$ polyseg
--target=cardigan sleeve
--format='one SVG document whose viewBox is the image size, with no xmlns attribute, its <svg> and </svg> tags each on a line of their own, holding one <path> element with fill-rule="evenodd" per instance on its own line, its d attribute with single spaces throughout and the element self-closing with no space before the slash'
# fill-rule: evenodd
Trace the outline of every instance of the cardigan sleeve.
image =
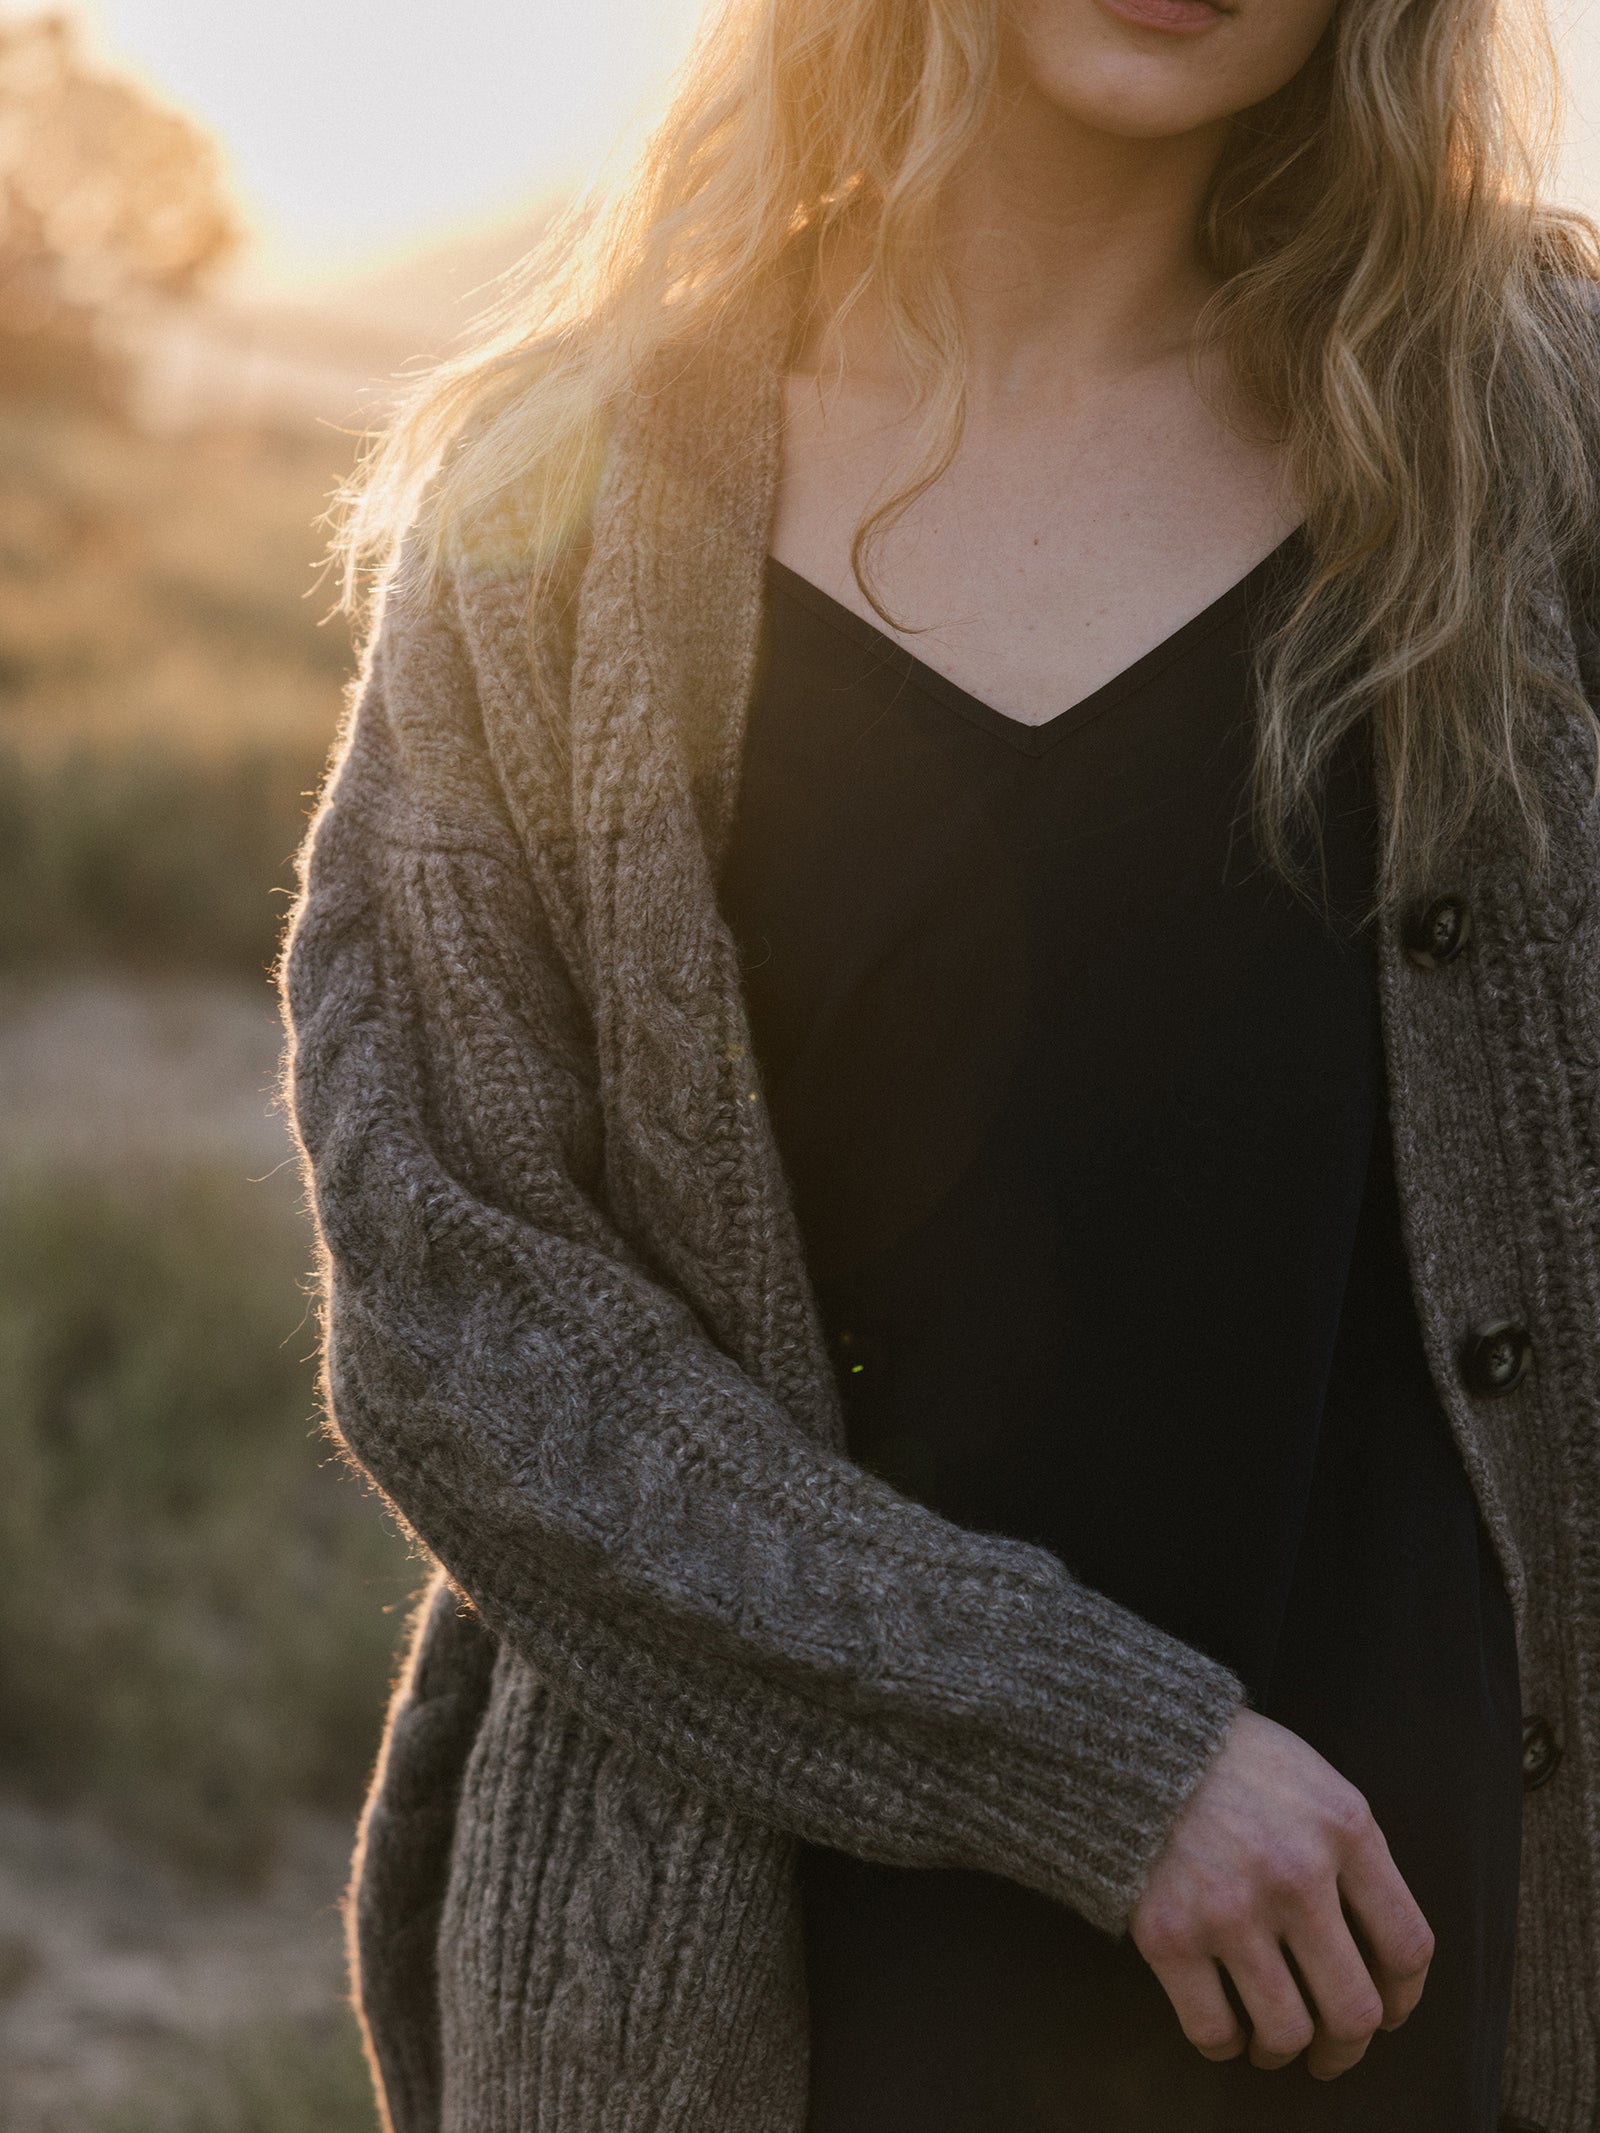
<svg viewBox="0 0 1600 2133">
<path fill-rule="evenodd" d="M 604 1213 L 596 1074 L 585 1014 L 491 770 L 460 642 L 438 616 L 400 630 L 386 627 L 308 840 L 281 976 L 290 1039 L 289 1091 L 323 1249 L 326 1405 L 340 1437 L 491 1629 L 581 1714 L 734 1809 L 811 1840 L 889 1862 L 987 1869 L 1047 1893 L 1110 1932 L 1121 1930 L 1171 1824 L 1217 1746 L 1243 1694 L 1232 1673 L 1080 1583 L 1046 1550 L 957 1528 L 815 1441 L 706 1334 L 685 1301 L 643 1266 Z"/>
</svg>

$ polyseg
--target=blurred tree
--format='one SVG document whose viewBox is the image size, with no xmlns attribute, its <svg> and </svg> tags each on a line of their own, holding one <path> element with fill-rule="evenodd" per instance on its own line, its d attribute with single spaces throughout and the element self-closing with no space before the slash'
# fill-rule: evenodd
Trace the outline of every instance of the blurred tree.
<svg viewBox="0 0 1600 2133">
<path fill-rule="evenodd" d="M 129 82 L 98 71 L 84 57 L 69 17 L 55 12 L 0 22 L 0 389 L 105 399 L 117 366 L 99 326 L 108 310 L 141 298 L 186 296 L 232 251 L 240 235 L 214 145 L 196 125 Z"/>
</svg>

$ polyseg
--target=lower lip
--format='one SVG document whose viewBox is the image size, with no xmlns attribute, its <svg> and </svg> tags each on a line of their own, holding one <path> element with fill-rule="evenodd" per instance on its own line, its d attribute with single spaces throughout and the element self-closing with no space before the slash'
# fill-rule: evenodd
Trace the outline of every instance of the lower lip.
<svg viewBox="0 0 1600 2133">
<path fill-rule="evenodd" d="M 1179 35 L 1192 35 L 1214 28 L 1225 19 L 1225 11 L 1206 0 L 1099 0 L 1099 4 L 1109 13 L 1133 25 Z"/>
</svg>

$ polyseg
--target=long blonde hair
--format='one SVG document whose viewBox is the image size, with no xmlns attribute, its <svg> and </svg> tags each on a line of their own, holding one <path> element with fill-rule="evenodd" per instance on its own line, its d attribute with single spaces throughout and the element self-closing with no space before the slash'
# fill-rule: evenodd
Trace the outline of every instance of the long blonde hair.
<svg viewBox="0 0 1600 2133">
<path fill-rule="evenodd" d="M 1379 896 L 1388 901 L 1445 878 L 1466 835 L 1488 829 L 1538 866 L 1549 838 L 1536 762 L 1542 725 L 1557 707 L 1586 710 L 1539 624 L 1564 571 L 1584 564 L 1600 504 L 1600 239 L 1590 221 L 1540 198 L 1554 129 L 1555 75 L 1538 0 L 1515 26 L 1500 0 L 1340 0 L 1321 45 L 1286 89 L 1236 119 L 1205 204 L 1200 235 L 1221 281 L 1200 326 L 1283 446 L 1314 562 L 1301 594 L 1260 647 L 1254 799 L 1263 851 L 1292 880 L 1330 758 L 1366 718 L 1387 791 Z M 947 467 L 960 439 L 966 374 L 960 322 L 938 257 L 941 200 L 992 106 L 1000 0 L 724 0 L 629 182 L 602 202 L 586 201 L 525 266 L 473 350 L 432 372 L 366 458 L 344 502 L 340 542 L 350 596 L 392 567 L 404 532 L 424 571 L 438 570 L 515 493 L 517 537 L 537 577 L 582 526 L 614 409 L 663 347 L 703 335 L 794 258 L 797 239 L 855 230 L 922 412 L 916 456 L 857 531 L 853 560 L 869 598 L 872 543 Z"/>
</svg>

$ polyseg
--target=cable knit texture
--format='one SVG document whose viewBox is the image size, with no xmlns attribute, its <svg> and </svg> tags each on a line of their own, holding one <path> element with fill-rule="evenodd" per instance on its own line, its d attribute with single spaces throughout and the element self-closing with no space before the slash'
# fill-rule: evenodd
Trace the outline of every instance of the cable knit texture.
<svg viewBox="0 0 1600 2133">
<path fill-rule="evenodd" d="M 1045 1893 L 1115 1934 L 1240 1701 L 1229 1672 L 1081 1584 L 1041 1549 L 955 1528 L 852 1465 L 750 1045 L 735 952 L 712 889 L 735 798 L 777 470 L 785 306 L 775 299 L 663 371 L 618 417 L 590 518 L 530 596 L 525 531 L 510 504 L 429 604 L 389 602 L 308 841 L 283 974 L 292 1098 L 323 1247 L 326 1400 L 338 1430 L 440 1567 L 418 1616 L 361 1830 L 348 1912 L 359 2005 L 392 2133 L 800 2133 L 808 2048 L 792 1842 L 800 1836 L 889 1862 L 985 1869 Z M 1449 967 L 1419 971 L 1384 930 L 1383 999 L 1408 1250 L 1432 1368 L 1513 1588 L 1528 1706 L 1549 1718 L 1566 1752 L 1556 1779 L 1530 1797 L 1508 2111 L 1553 2133 L 1590 2133 L 1599 2121 L 1596 1861 L 1600 1851 L 1600 1359 L 1597 816 L 1577 722 L 1550 735 L 1558 857 L 1535 889 L 1489 854 L 1459 883 L 1477 917 L 1473 948 Z M 1459 1351 L 1471 1325 L 1507 1315 L 1529 1322 L 1539 1364 L 1514 1395 L 1486 1403 L 1463 1390 Z M 1573 632 L 1552 606 L 1552 656 L 1574 659 Z"/>
</svg>

